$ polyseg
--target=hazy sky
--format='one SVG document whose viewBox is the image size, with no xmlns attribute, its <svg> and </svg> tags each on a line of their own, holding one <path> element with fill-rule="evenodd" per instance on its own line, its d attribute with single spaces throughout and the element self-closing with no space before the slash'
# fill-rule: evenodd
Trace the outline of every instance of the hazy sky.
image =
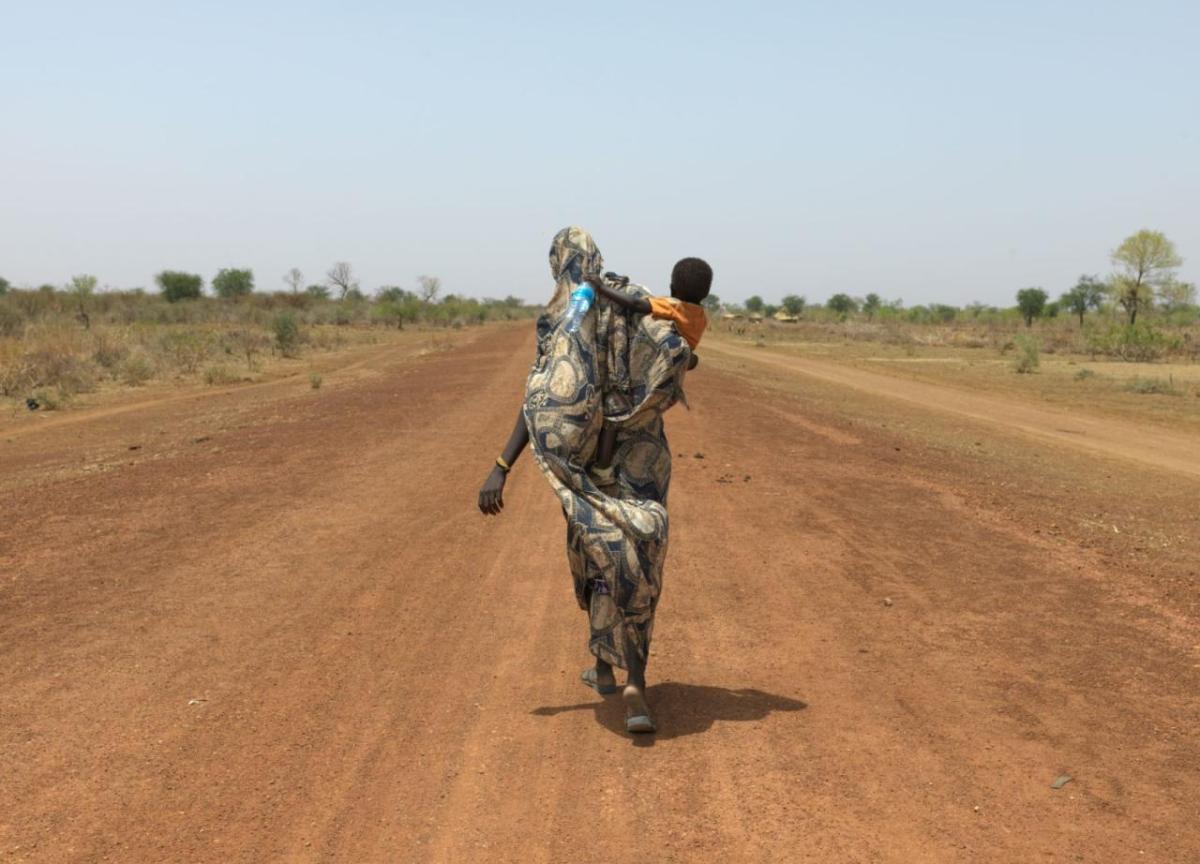
<svg viewBox="0 0 1200 864">
<path fill-rule="evenodd" d="M 1200 2 L 1119 2 L 564 3 L 62 2 L 0 2 L 0 273 L 14 283 L 60 282 L 85 271 L 116 287 L 149 286 L 163 268 L 195 270 L 209 279 L 222 266 L 252 266 L 260 289 L 282 289 L 281 274 L 297 265 L 315 282 L 336 258 L 351 261 L 367 289 L 439 274 L 448 292 L 545 300 L 551 287 L 545 258 L 550 237 L 565 223 L 592 230 L 610 267 L 661 290 L 676 258 L 700 254 L 716 268 L 715 292 L 728 299 L 800 293 L 819 301 L 838 291 L 923 302 L 1010 304 L 1017 288 L 1040 284 L 1056 295 L 1083 272 L 1108 272 L 1108 251 L 1141 226 L 1164 230 L 1186 260 L 1181 276 L 1200 282 Z"/>
</svg>

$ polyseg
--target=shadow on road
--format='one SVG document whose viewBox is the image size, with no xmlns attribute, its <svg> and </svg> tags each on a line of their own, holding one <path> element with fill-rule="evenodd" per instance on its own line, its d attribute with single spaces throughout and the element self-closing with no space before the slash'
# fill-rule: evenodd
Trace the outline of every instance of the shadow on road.
<svg viewBox="0 0 1200 864">
<path fill-rule="evenodd" d="M 640 736 L 634 739 L 640 743 L 652 744 L 654 739 L 664 740 L 705 732 L 717 721 L 761 721 L 773 712 L 802 710 L 808 706 L 803 701 L 751 689 L 736 689 L 676 682 L 667 682 L 647 687 L 647 697 L 659 729 L 656 736 Z M 572 705 L 539 707 L 530 713 L 536 716 L 553 716 L 572 711 L 593 710 L 597 723 L 614 732 L 626 737 L 623 702 L 618 694 Z"/>
</svg>

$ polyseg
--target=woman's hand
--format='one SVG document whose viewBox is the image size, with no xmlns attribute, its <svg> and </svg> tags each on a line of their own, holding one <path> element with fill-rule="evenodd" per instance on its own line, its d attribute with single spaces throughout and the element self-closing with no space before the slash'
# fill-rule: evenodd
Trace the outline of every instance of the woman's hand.
<svg viewBox="0 0 1200 864">
<path fill-rule="evenodd" d="M 480 511 L 486 515 L 497 515 L 503 510 L 503 491 L 508 473 L 496 465 L 490 473 L 479 491 L 478 504 Z"/>
</svg>

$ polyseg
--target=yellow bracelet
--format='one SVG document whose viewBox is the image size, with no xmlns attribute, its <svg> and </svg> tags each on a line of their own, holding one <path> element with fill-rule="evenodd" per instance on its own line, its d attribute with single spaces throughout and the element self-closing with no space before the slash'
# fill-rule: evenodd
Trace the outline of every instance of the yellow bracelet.
<svg viewBox="0 0 1200 864">
<path fill-rule="evenodd" d="M 511 465 L 504 460 L 502 456 L 498 456 L 496 459 L 496 465 L 502 469 L 506 473 L 511 470 Z"/>
</svg>

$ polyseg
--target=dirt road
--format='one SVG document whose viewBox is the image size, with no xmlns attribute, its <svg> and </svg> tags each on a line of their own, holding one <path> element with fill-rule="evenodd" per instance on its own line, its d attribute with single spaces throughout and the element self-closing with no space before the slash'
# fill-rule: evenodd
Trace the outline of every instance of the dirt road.
<svg viewBox="0 0 1200 864">
<path fill-rule="evenodd" d="M 707 350 L 731 357 L 774 366 L 873 395 L 904 401 L 1003 427 L 1035 437 L 1078 448 L 1200 477 L 1200 443 L 1194 436 L 1157 429 L 1151 426 L 1027 404 L 1008 398 L 869 372 L 805 357 L 783 355 L 725 341 L 710 340 Z"/>
<path fill-rule="evenodd" d="M 174 402 L 0 438 L 0 512 L 0 862 L 233 862 L 1118 861 L 1200 861 L 1200 640 L 1194 619 L 1145 602 L 1146 569 L 1042 533 L 976 501 L 968 471 L 958 487 L 885 431 L 849 423 L 846 413 L 779 392 L 768 397 L 731 372 L 704 365 L 688 380 L 693 411 L 673 410 L 672 545 L 650 673 L 661 733 L 641 741 L 623 734 L 621 706 L 580 686 L 586 628 L 572 598 L 557 503 L 526 457 L 512 473 L 504 516 L 486 521 L 472 507 L 477 487 L 512 423 L 532 348 L 528 326 L 474 331 L 453 349 L 422 355 L 381 348 L 368 376 Z"/>
</svg>

